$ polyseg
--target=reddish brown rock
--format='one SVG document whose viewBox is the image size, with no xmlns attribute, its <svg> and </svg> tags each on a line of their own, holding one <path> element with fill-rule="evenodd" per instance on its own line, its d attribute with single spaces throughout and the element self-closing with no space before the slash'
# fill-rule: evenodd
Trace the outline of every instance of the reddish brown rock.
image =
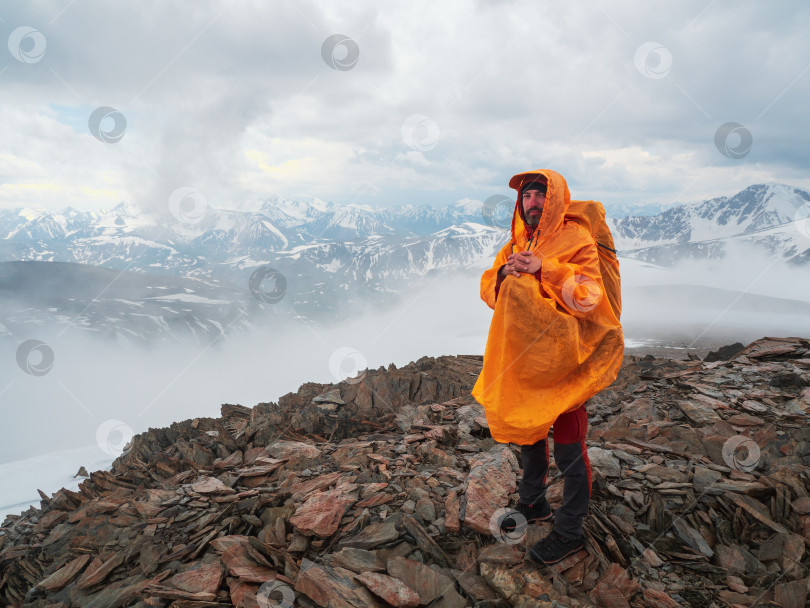
<svg viewBox="0 0 810 608">
<path fill-rule="evenodd" d="M 115 554 L 104 562 L 96 563 L 96 560 L 91 564 L 77 581 L 76 586 L 77 589 L 85 589 L 100 583 L 106 579 L 110 572 L 122 564 L 126 558 L 126 553 L 122 551 Z"/>
<path fill-rule="evenodd" d="M 563 576 L 568 583 L 578 586 L 582 586 L 586 573 L 586 568 L 589 563 L 590 562 L 586 559 L 575 564 L 575 565 L 563 572 Z"/>
<path fill-rule="evenodd" d="M 267 446 L 267 453 L 277 459 L 312 459 L 320 457 L 322 451 L 312 444 L 296 441 L 288 441 L 278 440 Z"/>
<path fill-rule="evenodd" d="M 736 576 L 729 575 L 725 578 L 730 590 L 743 594 L 748 592 L 748 588 L 742 579 Z"/>
<path fill-rule="evenodd" d="M 339 490 L 334 490 L 311 495 L 290 519 L 290 523 L 300 532 L 304 534 L 318 536 L 324 538 L 331 536 L 336 531 L 345 512 L 356 500 Z"/>
<path fill-rule="evenodd" d="M 628 600 L 620 590 L 613 586 L 604 582 L 600 582 L 592 592 L 598 604 L 602 608 L 631 608 Z"/>
<path fill-rule="evenodd" d="M 54 510 L 41 517 L 33 529 L 38 533 L 44 532 L 51 529 L 54 526 L 67 518 L 69 514 L 64 511 Z"/>
<path fill-rule="evenodd" d="M 477 558 L 479 563 L 484 562 L 488 562 L 494 564 L 512 565 L 524 562 L 524 551 L 517 546 L 504 543 L 495 543 L 482 548 L 479 552 Z"/>
<path fill-rule="evenodd" d="M 563 573 L 587 558 L 588 554 L 586 550 L 581 550 L 550 566 L 555 571 L 559 573 Z"/>
<path fill-rule="evenodd" d="M 208 564 L 197 564 L 181 573 L 175 575 L 170 579 L 173 586 L 184 591 L 192 593 L 206 593 L 215 594 L 222 583 L 224 575 L 224 569 L 221 563 L 217 560 Z"/>
<path fill-rule="evenodd" d="M 663 561 L 659 557 L 653 550 L 648 547 L 644 549 L 642 554 L 644 559 L 650 566 L 655 567 L 659 567 L 663 565 Z"/>
<path fill-rule="evenodd" d="M 247 550 L 249 546 L 241 545 L 232 546 L 225 550 L 220 556 L 223 563 L 228 570 L 235 568 L 257 566 L 256 562 Z"/>
<path fill-rule="evenodd" d="M 521 593 L 525 586 L 526 582 L 519 569 L 501 565 L 486 563 L 480 564 L 480 571 L 482 576 L 490 587 L 497 591 L 499 595 L 508 600 L 516 596 Z"/>
<path fill-rule="evenodd" d="M 461 587 L 467 595 L 478 601 L 485 600 L 494 600 L 498 597 L 492 588 L 487 585 L 486 580 L 482 576 L 469 572 L 454 569 L 450 571 Z"/>
<path fill-rule="evenodd" d="M 342 547 L 354 547 L 364 549 L 373 549 L 381 545 L 389 543 L 399 538 L 400 534 L 397 530 L 394 521 L 372 523 L 356 534 L 342 540 L 339 544 Z"/>
<path fill-rule="evenodd" d="M 422 604 L 427 604 L 440 597 L 439 601 L 431 605 L 443 608 L 461 608 L 466 606 L 466 600 L 455 591 L 455 582 L 451 579 L 426 565 L 403 557 L 394 557 L 389 559 L 386 566 L 389 575 L 401 581 L 417 593 Z"/>
<path fill-rule="evenodd" d="M 339 471 L 328 473 L 328 474 L 317 476 L 315 478 L 293 484 L 286 489 L 292 494 L 291 499 L 295 501 L 304 500 L 308 497 L 310 493 L 324 490 L 338 482 L 345 474 Z"/>
<path fill-rule="evenodd" d="M 380 572 L 385 570 L 385 564 L 372 552 L 362 549 L 351 547 L 344 547 L 339 551 L 331 555 L 331 563 L 342 567 L 357 573 L 368 572 Z"/>
<path fill-rule="evenodd" d="M 794 534 L 776 534 L 760 545 L 758 559 L 763 562 L 777 561 L 785 575 L 789 579 L 795 579 L 803 577 L 806 571 L 801 562 L 805 552 L 805 542 L 801 536 Z"/>
<path fill-rule="evenodd" d="M 193 593 L 170 587 L 154 584 L 150 584 L 145 587 L 143 591 L 149 596 L 169 600 L 197 602 L 209 602 L 216 599 L 216 594 L 212 593 L 199 592 Z"/>
<path fill-rule="evenodd" d="M 642 591 L 645 606 L 652 608 L 681 608 L 681 605 L 664 592 L 656 589 L 647 588 Z"/>
<path fill-rule="evenodd" d="M 637 580 L 633 580 L 625 569 L 618 564 L 614 562 L 606 569 L 600 578 L 600 583 L 605 583 L 619 590 L 628 601 L 640 590 L 640 584 Z"/>
<path fill-rule="evenodd" d="M 462 543 L 460 549 L 457 554 L 455 568 L 464 572 L 473 572 L 477 570 L 477 552 L 476 543 L 468 541 Z"/>
<path fill-rule="evenodd" d="M 229 568 L 229 573 L 238 578 L 244 582 L 262 584 L 269 581 L 278 579 L 277 573 L 272 569 L 264 566 L 252 565 L 244 566 L 233 566 Z"/>
<path fill-rule="evenodd" d="M 716 548 L 716 559 L 719 566 L 728 572 L 734 572 L 745 573 L 747 568 L 745 556 L 739 548 L 734 546 L 718 545 Z"/>
<path fill-rule="evenodd" d="M 236 577 L 227 577 L 226 580 L 230 593 L 231 604 L 236 608 L 256 608 L 257 604 L 255 598 L 260 586 L 256 584 L 246 582 Z"/>
<path fill-rule="evenodd" d="M 362 587 L 358 586 L 353 580 L 351 572 L 340 567 L 332 568 L 328 566 L 317 564 L 305 558 L 301 564 L 301 569 L 295 584 L 295 590 L 304 594 L 320 606 L 334 608 L 364 608 L 379 605 L 379 602 L 374 600 L 372 594 Z"/>
<path fill-rule="evenodd" d="M 445 502 L 445 528 L 450 532 L 459 532 L 461 523 L 459 519 L 460 507 L 459 498 L 454 489 L 448 492 Z"/>
<path fill-rule="evenodd" d="M 810 497 L 800 497 L 792 501 L 791 505 L 794 511 L 799 514 L 803 515 L 810 514 Z"/>
<path fill-rule="evenodd" d="M 214 477 L 207 477 L 192 484 L 190 489 L 200 494 L 227 494 L 234 493 L 233 489 L 227 486 L 221 481 Z"/>
<path fill-rule="evenodd" d="M 54 572 L 36 585 L 37 589 L 51 591 L 60 589 L 70 583 L 79 573 L 91 559 L 91 555 L 82 555 L 67 563 L 66 565 Z"/>
<path fill-rule="evenodd" d="M 221 553 L 233 547 L 245 547 L 249 545 L 249 541 L 247 537 L 243 535 L 227 535 L 215 539 L 210 542 L 211 547 L 216 551 Z"/>
<path fill-rule="evenodd" d="M 804 579 L 785 583 L 777 584 L 774 588 L 774 601 L 782 608 L 805 608 L 808 591 L 808 579 Z"/>
<path fill-rule="evenodd" d="M 514 472 L 517 467 L 516 458 L 509 448 L 503 445 L 497 445 L 488 452 L 476 455 L 470 462 L 470 472 L 467 479 L 468 483 L 466 493 L 467 504 L 464 525 L 481 534 L 491 535 L 490 526 L 490 521 L 494 512 L 499 508 L 507 506 L 509 501 L 509 495 L 516 490 L 516 476 Z"/>
<path fill-rule="evenodd" d="M 382 574 L 370 572 L 358 574 L 357 579 L 363 583 L 369 590 L 389 604 L 396 607 L 405 608 L 414 608 L 420 604 L 420 598 L 417 593 L 402 582 L 389 576 Z"/>
</svg>

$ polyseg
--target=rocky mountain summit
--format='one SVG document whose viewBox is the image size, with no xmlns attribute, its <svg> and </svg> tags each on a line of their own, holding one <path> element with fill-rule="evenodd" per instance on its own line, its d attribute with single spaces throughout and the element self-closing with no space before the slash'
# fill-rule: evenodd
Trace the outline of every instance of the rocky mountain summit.
<svg viewBox="0 0 810 608">
<path fill-rule="evenodd" d="M 593 469 L 593 489 L 584 550 L 549 568 L 530 560 L 527 550 L 548 531 L 550 523 L 534 524 L 505 536 L 498 523 L 517 499 L 516 486 L 521 474 L 519 446 L 498 444 L 489 435 L 483 409 L 469 394 L 483 362 L 481 356 L 426 357 L 400 368 L 369 370 L 338 385 L 309 383 L 273 403 L 222 406 L 221 417 L 188 420 L 137 435 L 110 471 L 91 472 L 77 493 L 62 489 L 19 516 L 8 516 L 0 529 L 0 604 L 17 607 L 284 607 L 551 607 L 804 606 L 810 583 L 810 467 L 810 339 L 763 338 L 746 346 L 739 344 L 686 360 L 627 356 L 617 381 L 590 400 L 589 456 Z M 549 501 L 558 508 L 562 497 L 562 478 L 550 476 Z"/>
</svg>

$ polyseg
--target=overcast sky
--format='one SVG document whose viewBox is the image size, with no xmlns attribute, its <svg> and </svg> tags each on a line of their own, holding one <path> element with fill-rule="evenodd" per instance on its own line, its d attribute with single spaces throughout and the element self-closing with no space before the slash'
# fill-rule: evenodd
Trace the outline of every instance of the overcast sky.
<svg viewBox="0 0 810 608">
<path fill-rule="evenodd" d="M 663 2 L 446 2 L 354 0 L 350 2 L 268 1 L 106 2 L 90 0 L 34 0 L 3 4 L 0 10 L 0 69 L 0 206 L 58 210 L 68 205 L 82 209 L 109 208 L 124 200 L 164 209 L 176 188 L 195 187 L 211 205 L 232 207 L 272 195 L 384 206 L 413 203 L 443 206 L 465 197 L 481 200 L 507 190 L 510 175 L 546 166 L 566 175 L 573 196 L 611 203 L 692 201 L 734 193 L 750 184 L 772 181 L 810 188 L 807 103 L 810 96 L 810 5 L 806 2 L 744 2 L 727 0 Z"/>
</svg>

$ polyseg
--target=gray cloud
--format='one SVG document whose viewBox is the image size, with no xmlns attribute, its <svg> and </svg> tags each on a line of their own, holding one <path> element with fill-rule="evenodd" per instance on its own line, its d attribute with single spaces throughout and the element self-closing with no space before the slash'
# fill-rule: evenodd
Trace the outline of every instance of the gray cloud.
<svg viewBox="0 0 810 608">
<path fill-rule="evenodd" d="M 43 59 L 24 65 L 5 52 L 1 66 L 0 206 L 30 205 L 49 208 L 110 206 L 125 198 L 160 208 L 178 186 L 196 187 L 214 204 L 274 194 L 383 205 L 410 202 L 445 204 L 463 196 L 483 197 L 504 190 L 509 175 L 547 165 L 567 176 L 575 195 L 617 202 L 706 198 L 770 180 L 808 187 L 805 101 L 810 84 L 806 35 L 810 10 L 802 5 L 764 7 L 752 1 L 729 5 L 692 1 L 668 5 L 616 2 L 602 6 L 546 5 L 517 0 L 507 6 L 485 2 L 459 7 L 426 3 L 382 6 L 372 2 L 328 4 L 290 2 L 248 6 L 223 0 L 179 5 L 154 2 L 124 5 L 96 1 L 68 3 L 40 0 L 6 9 L 0 31 L 4 40 L 21 24 L 39 29 L 48 41 Z M 127 117 L 127 132 L 118 144 L 103 144 L 92 137 L 79 119 L 101 105 L 113 106 Z M 734 161 L 717 152 L 714 131 L 729 120 L 750 129 L 754 143 L 748 156 Z M 352 70 L 333 70 L 321 59 L 321 43 L 336 32 L 355 39 L 361 55 Z M 402 140 L 402 123 L 415 113 L 429 116 L 438 127 L 438 140 L 431 150 L 413 150 Z M 672 57 L 660 78 L 645 77 L 634 61 L 638 48 L 657 41 Z"/>
</svg>

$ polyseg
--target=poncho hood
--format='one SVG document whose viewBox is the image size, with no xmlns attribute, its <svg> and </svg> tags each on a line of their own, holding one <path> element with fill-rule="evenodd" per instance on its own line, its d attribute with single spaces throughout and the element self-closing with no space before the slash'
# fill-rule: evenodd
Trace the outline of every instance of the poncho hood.
<svg viewBox="0 0 810 608">
<path fill-rule="evenodd" d="M 567 183 L 563 176 L 552 170 L 542 169 L 534 171 L 517 174 L 510 179 L 509 186 L 517 191 L 517 197 L 511 225 L 512 242 L 519 248 L 523 248 L 536 235 L 524 217 L 521 193 L 522 185 L 537 181 L 547 185 L 546 199 L 538 227 L 537 242 L 543 242 L 559 231 L 563 224 L 565 214 L 570 205 L 570 195 Z"/>
</svg>

